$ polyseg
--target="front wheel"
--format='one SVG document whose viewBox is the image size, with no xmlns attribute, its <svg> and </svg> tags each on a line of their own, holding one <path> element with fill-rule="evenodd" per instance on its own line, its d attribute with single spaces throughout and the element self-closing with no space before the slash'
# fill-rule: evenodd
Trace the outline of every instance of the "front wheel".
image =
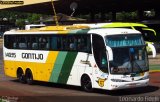
<svg viewBox="0 0 160 102">
<path fill-rule="evenodd" d="M 81 81 L 81 85 L 82 89 L 86 91 L 87 92 L 91 92 L 92 90 L 92 83 L 90 78 L 88 77 L 90 76 L 85 75 L 83 77 L 82 75 Z"/>
</svg>

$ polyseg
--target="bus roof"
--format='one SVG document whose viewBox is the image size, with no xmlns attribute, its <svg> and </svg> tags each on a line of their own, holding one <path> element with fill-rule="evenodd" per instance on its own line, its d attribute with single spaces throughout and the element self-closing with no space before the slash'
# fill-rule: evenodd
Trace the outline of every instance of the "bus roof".
<svg viewBox="0 0 160 102">
<path fill-rule="evenodd" d="M 113 23 L 109 23 L 103 24 L 105 25 L 101 27 L 128 27 L 133 26 L 136 27 L 134 26 L 139 27 L 148 27 L 146 25 L 138 23 L 128 23 L 120 22 L 117 22 Z"/>
<path fill-rule="evenodd" d="M 83 29 L 89 29 L 89 26 L 79 25 L 80 26 L 72 25 L 70 26 L 49 26 L 43 27 L 38 30 L 43 31 L 61 31 L 70 30 Z"/>
<path fill-rule="evenodd" d="M 95 33 L 103 36 L 110 35 L 117 35 L 130 34 L 141 34 L 139 31 L 131 29 L 125 28 L 110 28 L 104 29 L 106 28 L 103 28 L 99 29 L 93 29 L 88 32 L 89 33 Z"/>
<path fill-rule="evenodd" d="M 141 32 L 132 29 L 122 28 L 106 28 L 108 29 L 104 28 L 94 29 L 89 29 L 89 27 L 87 26 L 48 26 L 44 27 L 31 30 L 13 30 L 5 32 L 5 34 L 13 34 L 11 35 L 18 34 L 64 34 L 73 33 L 73 34 L 75 33 L 80 34 L 89 33 L 93 33 L 98 34 L 103 36 L 108 35 L 124 34 L 132 34 L 139 33 Z"/>
<path fill-rule="evenodd" d="M 131 26 L 136 27 L 148 27 L 146 25 L 139 23 L 135 23 L 121 22 L 113 22 L 111 23 L 102 23 L 88 24 L 73 24 L 76 25 L 85 25 L 90 27 L 91 28 L 107 28 L 105 27 L 109 28 L 120 27 L 125 27 L 123 28 L 128 27 L 133 27 Z"/>
<path fill-rule="evenodd" d="M 79 25 L 80 26 L 74 25 L 76 26 L 70 25 L 72 26 L 46 26 L 38 28 L 31 29 L 27 30 L 16 30 L 16 29 L 8 31 L 6 32 L 14 32 L 16 33 L 21 32 L 19 33 L 25 32 L 23 33 L 30 32 L 48 32 L 53 31 L 51 32 L 56 31 L 68 31 L 72 30 L 85 29 L 90 29 L 90 27 L 89 26 Z"/>
</svg>

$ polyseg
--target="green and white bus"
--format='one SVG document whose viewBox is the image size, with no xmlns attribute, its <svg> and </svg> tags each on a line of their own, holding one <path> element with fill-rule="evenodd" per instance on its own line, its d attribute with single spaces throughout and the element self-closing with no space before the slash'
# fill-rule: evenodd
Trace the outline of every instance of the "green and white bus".
<svg viewBox="0 0 160 102">
<path fill-rule="evenodd" d="M 137 30 L 141 32 L 143 37 L 146 42 L 148 46 L 147 45 L 147 50 L 148 54 L 152 54 L 152 57 L 155 58 L 157 53 L 158 47 L 156 46 L 159 46 L 159 43 L 157 43 L 157 37 L 156 33 L 154 29 L 150 28 L 146 25 L 139 23 L 135 23 L 119 22 L 112 22 L 110 23 L 103 23 L 87 24 L 74 24 L 77 25 L 86 25 L 90 27 L 91 28 L 95 28 L 93 29 L 98 28 L 127 28 Z"/>
<path fill-rule="evenodd" d="M 130 29 L 115 28 L 103 29 L 89 29 L 89 27 L 83 26 L 46 26 L 46 27 L 24 31 L 21 30 L 5 32 L 4 37 L 3 55 L 4 61 L 4 69 L 7 76 L 13 77 L 17 77 L 20 82 L 25 82 L 29 84 L 32 84 L 34 80 L 41 81 L 57 83 L 71 85 L 80 86 L 86 91 L 90 91 L 94 88 L 108 90 L 114 90 L 121 89 L 147 86 L 149 82 L 149 72 L 148 59 L 146 49 L 146 45 L 143 39 L 142 34 L 138 31 Z"/>
</svg>

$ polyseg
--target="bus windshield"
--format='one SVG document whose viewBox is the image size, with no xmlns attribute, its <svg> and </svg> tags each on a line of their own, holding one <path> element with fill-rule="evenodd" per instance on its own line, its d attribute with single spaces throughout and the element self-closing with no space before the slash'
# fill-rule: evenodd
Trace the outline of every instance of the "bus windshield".
<svg viewBox="0 0 160 102">
<path fill-rule="evenodd" d="M 148 64 L 147 54 L 145 48 L 144 42 L 141 38 L 141 35 L 120 35 L 122 36 L 117 35 L 113 36 L 113 35 L 111 36 L 107 36 L 105 40 L 106 40 L 106 44 L 112 48 L 113 54 L 113 59 L 114 60 L 110 61 L 110 68 L 111 74 L 125 74 L 136 73 L 140 73 L 149 70 L 147 62 Z"/>
</svg>

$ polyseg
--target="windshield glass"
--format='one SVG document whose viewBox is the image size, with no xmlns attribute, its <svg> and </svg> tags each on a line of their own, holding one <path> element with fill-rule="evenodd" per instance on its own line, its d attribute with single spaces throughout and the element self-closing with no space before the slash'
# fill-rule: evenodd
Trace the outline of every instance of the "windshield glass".
<svg viewBox="0 0 160 102">
<path fill-rule="evenodd" d="M 117 40 L 116 40 L 112 38 L 116 38 L 117 35 L 113 36 L 115 37 L 111 36 L 107 36 L 106 38 L 106 44 L 112 48 L 113 54 L 113 61 L 110 61 L 110 68 L 111 74 L 125 74 L 136 73 L 140 73 L 149 70 L 148 67 L 148 60 L 146 50 L 144 43 L 144 41 L 142 40 L 140 35 L 127 36 L 128 40 L 124 41 L 123 39 L 124 37 L 124 40 L 126 35 L 121 35 L 121 37 L 118 36 Z M 111 43 L 107 43 L 113 41 L 113 39 L 115 44 Z"/>
</svg>

